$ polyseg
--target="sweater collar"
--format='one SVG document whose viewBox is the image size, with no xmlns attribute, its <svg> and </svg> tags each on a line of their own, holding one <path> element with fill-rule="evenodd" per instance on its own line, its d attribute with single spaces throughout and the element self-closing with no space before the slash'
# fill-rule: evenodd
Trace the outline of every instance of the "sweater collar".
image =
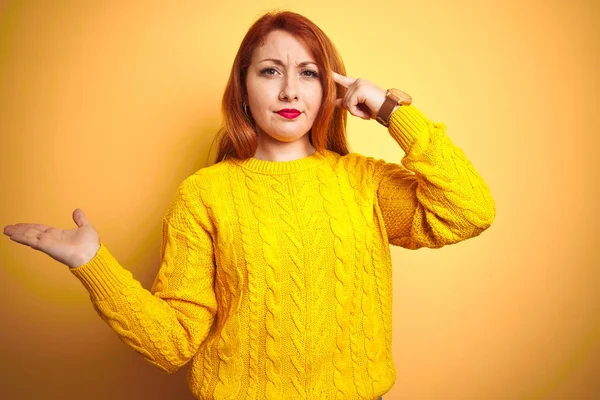
<svg viewBox="0 0 600 400">
<path fill-rule="evenodd" d="M 310 155 L 299 159 L 287 161 L 268 161 L 259 159 L 252 157 L 245 159 L 238 159 L 234 157 L 231 157 L 232 162 L 250 171 L 265 174 L 279 174 L 292 173 L 319 165 L 327 160 L 329 154 L 329 150 L 323 150 L 322 154 L 318 151 Z"/>
</svg>

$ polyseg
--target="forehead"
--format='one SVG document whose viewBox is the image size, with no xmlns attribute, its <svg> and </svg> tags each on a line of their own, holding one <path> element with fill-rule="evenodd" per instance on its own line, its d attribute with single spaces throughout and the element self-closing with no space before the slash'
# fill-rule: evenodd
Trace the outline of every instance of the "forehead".
<svg viewBox="0 0 600 400">
<path fill-rule="evenodd" d="M 253 62 L 258 62 L 265 58 L 276 58 L 281 59 L 286 63 L 290 58 L 292 62 L 315 61 L 309 49 L 302 41 L 286 31 L 276 30 L 269 33 L 261 44 L 256 47 L 253 56 Z"/>
</svg>

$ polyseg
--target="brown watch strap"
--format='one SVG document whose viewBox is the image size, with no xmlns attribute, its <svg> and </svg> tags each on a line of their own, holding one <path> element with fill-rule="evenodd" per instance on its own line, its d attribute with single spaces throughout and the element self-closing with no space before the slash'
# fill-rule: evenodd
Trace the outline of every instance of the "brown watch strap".
<svg viewBox="0 0 600 400">
<path fill-rule="evenodd" d="M 377 115 L 376 120 L 381 124 L 386 127 L 388 127 L 389 119 L 394 108 L 397 105 L 400 98 L 390 91 L 388 90 L 386 93 L 386 98 Z"/>
</svg>

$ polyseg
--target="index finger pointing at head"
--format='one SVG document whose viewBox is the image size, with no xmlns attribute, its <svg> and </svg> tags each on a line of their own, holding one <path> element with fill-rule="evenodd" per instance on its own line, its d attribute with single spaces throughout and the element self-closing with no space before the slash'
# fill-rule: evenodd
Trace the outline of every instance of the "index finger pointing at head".
<svg viewBox="0 0 600 400">
<path fill-rule="evenodd" d="M 334 81 L 338 83 L 347 88 L 354 83 L 356 79 L 342 75 L 333 71 L 332 72 Z"/>
</svg>

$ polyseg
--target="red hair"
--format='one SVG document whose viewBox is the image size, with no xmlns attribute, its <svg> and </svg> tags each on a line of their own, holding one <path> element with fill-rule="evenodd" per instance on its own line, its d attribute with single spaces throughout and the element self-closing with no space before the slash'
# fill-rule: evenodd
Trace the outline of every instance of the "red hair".
<svg viewBox="0 0 600 400">
<path fill-rule="evenodd" d="M 337 50 L 331 41 L 320 28 L 307 18 L 291 11 L 279 11 L 265 13 L 251 26 L 242 41 L 234 60 L 232 69 L 223 95 L 221 109 L 224 121 L 215 138 L 219 143 L 215 164 L 231 156 L 240 159 L 250 158 L 254 155 L 257 145 L 257 138 L 253 123 L 243 112 L 242 103 L 246 96 L 246 76 L 255 48 L 263 44 L 267 35 L 274 30 L 283 30 L 293 35 L 307 46 L 314 57 L 320 72 L 319 79 L 323 89 L 322 103 L 309 134 L 309 139 L 315 150 L 324 153 L 323 149 L 327 149 L 342 155 L 348 154 L 346 134 L 347 110 L 335 107 L 335 100 L 344 96 L 347 89 L 333 82 L 331 70 L 346 76 L 345 66 Z"/>
</svg>

